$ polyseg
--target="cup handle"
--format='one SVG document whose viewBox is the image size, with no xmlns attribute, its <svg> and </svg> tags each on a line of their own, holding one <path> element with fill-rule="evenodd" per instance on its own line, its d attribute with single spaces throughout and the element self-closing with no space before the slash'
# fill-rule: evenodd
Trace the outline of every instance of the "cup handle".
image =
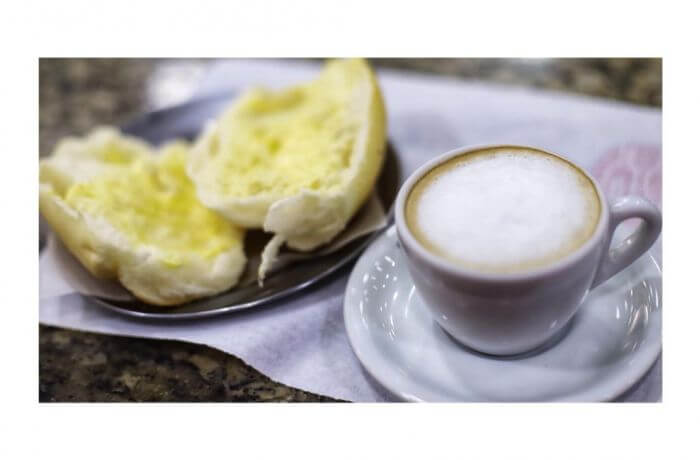
<svg viewBox="0 0 700 460">
<path fill-rule="evenodd" d="M 644 198 L 633 196 L 619 198 L 610 208 L 610 223 L 604 253 L 592 284 L 591 289 L 597 286 L 628 266 L 648 250 L 653 244 L 661 232 L 662 220 L 661 214 L 657 207 L 649 201 Z M 629 218 L 642 218 L 642 222 L 633 233 L 628 236 L 616 247 L 610 248 L 613 234 L 618 225 Z"/>
</svg>

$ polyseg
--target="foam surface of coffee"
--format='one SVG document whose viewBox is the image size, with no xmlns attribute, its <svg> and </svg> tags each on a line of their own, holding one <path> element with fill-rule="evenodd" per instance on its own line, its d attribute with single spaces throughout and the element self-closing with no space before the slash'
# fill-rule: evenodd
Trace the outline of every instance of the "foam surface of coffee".
<svg viewBox="0 0 700 460">
<path fill-rule="evenodd" d="M 547 265 L 578 249 L 593 233 L 597 225 L 600 212 L 600 203 L 594 185 L 579 169 L 562 159 L 536 150 L 512 148 L 499 148 L 466 154 L 455 158 L 435 168 L 420 180 L 409 195 L 406 206 L 406 217 L 412 233 L 429 250 L 470 269 L 496 273 L 513 273 Z"/>
</svg>

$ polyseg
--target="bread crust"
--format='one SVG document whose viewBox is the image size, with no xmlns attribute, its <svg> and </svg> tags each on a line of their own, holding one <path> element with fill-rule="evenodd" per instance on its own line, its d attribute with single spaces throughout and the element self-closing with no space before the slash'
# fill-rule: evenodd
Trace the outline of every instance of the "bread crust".
<svg viewBox="0 0 700 460">
<path fill-rule="evenodd" d="M 77 176 L 82 180 L 90 180 L 90 174 L 78 174 L 65 168 L 70 165 L 79 170 L 86 150 L 99 149 L 110 143 L 132 142 L 112 129 L 99 129 L 82 140 L 72 139 L 59 145 L 53 155 L 41 163 L 39 204 L 41 213 L 67 248 L 91 274 L 100 279 L 116 279 L 138 298 L 150 304 L 160 306 L 172 306 L 225 291 L 235 286 L 246 264 L 242 241 L 244 232 L 240 230 L 240 243 L 212 258 L 208 258 L 195 253 L 187 253 L 180 265 L 169 266 L 163 262 L 163 252 L 156 246 L 130 244 L 127 238 L 104 217 L 81 212 L 70 206 L 64 199 L 64 195 Z M 95 168 L 91 177 L 96 177 L 105 171 Z M 152 161 L 156 157 L 146 150 L 145 155 L 151 155 Z M 69 161 L 71 156 L 75 159 L 73 163 Z"/>
<path fill-rule="evenodd" d="M 287 196 L 256 195 L 241 197 L 228 196 L 220 192 L 206 169 L 210 156 L 220 148 L 226 114 L 208 125 L 193 147 L 187 171 L 197 188 L 197 193 L 201 201 L 238 225 L 248 228 L 261 228 L 276 235 L 264 252 L 259 277 L 264 278 L 265 270 L 272 262 L 283 243 L 294 250 L 311 251 L 330 241 L 344 229 L 352 217 L 371 194 L 384 162 L 386 146 L 386 114 L 381 92 L 373 72 L 366 61 L 357 59 L 347 63 L 362 75 L 361 84 L 352 91 L 361 96 L 352 101 L 354 117 L 363 121 L 354 143 L 349 166 L 343 173 L 347 179 L 336 191 L 302 189 L 293 195 Z M 234 113 L 245 100 L 245 95 L 228 110 Z M 328 65 L 346 65 L 336 63 Z"/>
</svg>

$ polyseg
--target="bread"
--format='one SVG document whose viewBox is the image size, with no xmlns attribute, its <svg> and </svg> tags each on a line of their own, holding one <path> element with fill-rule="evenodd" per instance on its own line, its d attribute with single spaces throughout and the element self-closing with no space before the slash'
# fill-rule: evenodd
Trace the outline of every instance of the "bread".
<svg viewBox="0 0 700 460">
<path fill-rule="evenodd" d="M 51 156 L 40 162 L 40 211 L 71 253 L 97 278 L 117 279 L 138 298 L 150 304 L 162 306 L 174 305 L 226 291 L 237 283 L 246 261 L 243 249 L 244 231 L 204 206 L 197 200 L 194 188 L 184 170 L 188 149 L 184 142 L 175 142 L 162 147 L 157 154 L 150 146 L 136 139 L 121 135 L 116 129 L 99 128 L 83 139 L 69 138 L 60 142 Z"/>
<path fill-rule="evenodd" d="M 301 251 L 310 251 L 328 242 L 344 229 L 347 223 L 371 193 L 383 163 L 386 140 L 386 118 L 381 93 L 371 68 L 364 59 L 330 61 L 316 80 L 280 91 L 253 89 L 246 92 L 217 119 L 208 125 L 193 147 L 186 170 L 195 184 L 199 198 L 205 204 L 238 225 L 249 228 L 261 228 L 276 235 L 265 248 L 259 274 L 260 280 L 282 245 Z"/>
</svg>

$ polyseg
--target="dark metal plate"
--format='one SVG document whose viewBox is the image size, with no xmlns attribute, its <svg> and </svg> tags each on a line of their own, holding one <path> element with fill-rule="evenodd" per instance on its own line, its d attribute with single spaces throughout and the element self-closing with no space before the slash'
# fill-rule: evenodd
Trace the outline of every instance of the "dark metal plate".
<svg viewBox="0 0 700 460">
<path fill-rule="evenodd" d="M 359 256 L 362 251 L 382 230 L 358 239 L 336 252 L 294 264 L 268 276 L 263 287 L 253 284 L 234 288 L 224 293 L 171 308 L 154 307 L 139 301 L 123 302 L 93 297 L 95 303 L 116 312 L 135 317 L 157 319 L 186 319 L 206 317 L 260 306 L 309 287 L 345 266 Z M 122 132 L 142 138 L 155 145 L 176 138 L 193 139 L 208 120 L 213 119 L 226 107 L 233 97 L 232 91 L 190 101 L 180 105 L 148 113 L 122 126 Z M 385 209 L 391 210 L 399 187 L 400 170 L 397 155 L 388 143 L 386 160 L 377 185 L 377 191 Z M 249 232 L 245 239 L 259 240 L 263 232 Z"/>
</svg>

